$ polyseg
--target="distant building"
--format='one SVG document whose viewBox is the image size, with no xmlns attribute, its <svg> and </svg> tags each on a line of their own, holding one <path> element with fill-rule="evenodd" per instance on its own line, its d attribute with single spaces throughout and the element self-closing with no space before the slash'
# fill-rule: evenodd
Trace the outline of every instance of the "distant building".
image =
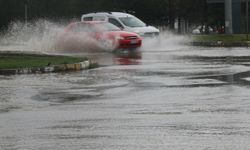
<svg viewBox="0 0 250 150">
<path fill-rule="evenodd" d="M 236 33 L 234 34 L 240 33 L 244 33 L 246 31 L 245 26 L 245 20 L 244 22 L 245 14 L 245 9 L 242 10 L 242 6 L 244 6 L 244 4 L 243 2 L 247 1 L 245 0 L 231 0 L 232 2 L 232 11 L 231 9 L 232 13 L 231 15 L 232 21 L 232 33 Z M 225 3 L 226 0 L 207 0 L 207 3 L 210 4 L 217 4 L 215 3 L 220 4 Z M 223 16 L 225 17 L 223 18 L 229 17 L 227 16 L 231 14 L 229 14 Z M 226 26 L 228 23 L 224 18 L 225 23 Z M 220 9 L 223 9 L 228 8 L 226 7 L 222 8 Z"/>
</svg>

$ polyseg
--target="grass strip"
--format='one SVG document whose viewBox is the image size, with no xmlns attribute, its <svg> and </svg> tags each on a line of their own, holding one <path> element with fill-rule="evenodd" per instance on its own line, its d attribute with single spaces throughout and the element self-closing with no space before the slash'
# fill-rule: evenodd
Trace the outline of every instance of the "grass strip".
<svg viewBox="0 0 250 150">
<path fill-rule="evenodd" d="M 81 62 L 87 60 L 86 58 L 77 57 L 65 56 L 46 55 L 28 54 L 7 54 L 1 53 L 0 56 L 0 69 L 11 69 L 28 68 L 39 67 L 43 67 L 51 65 L 68 64 Z"/>
<path fill-rule="evenodd" d="M 234 34 L 230 35 L 222 34 L 213 34 L 209 35 L 192 35 L 192 38 L 194 42 L 216 42 L 220 41 L 224 43 L 249 43 L 250 41 L 250 35 L 248 40 L 246 34 Z"/>
</svg>

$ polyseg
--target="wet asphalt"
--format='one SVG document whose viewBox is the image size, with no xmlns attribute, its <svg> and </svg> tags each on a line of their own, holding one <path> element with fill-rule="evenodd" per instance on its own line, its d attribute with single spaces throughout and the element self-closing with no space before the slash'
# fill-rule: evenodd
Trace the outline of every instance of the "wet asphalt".
<svg viewBox="0 0 250 150">
<path fill-rule="evenodd" d="M 88 57 L 101 64 L 99 68 L 74 72 L 60 73 L 0 76 L 0 149 L 7 150 L 123 150 L 184 150 L 234 150 L 249 150 L 250 132 L 250 52 L 248 48 L 212 48 L 184 46 L 166 50 L 162 49 L 155 50 L 151 49 L 136 51 L 132 53 L 122 52 L 113 54 L 104 52 L 74 54 Z"/>
</svg>

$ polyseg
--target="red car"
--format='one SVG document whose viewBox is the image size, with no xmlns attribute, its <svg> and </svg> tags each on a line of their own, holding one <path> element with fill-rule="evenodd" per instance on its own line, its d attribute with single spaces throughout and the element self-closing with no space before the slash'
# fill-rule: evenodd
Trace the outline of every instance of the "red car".
<svg viewBox="0 0 250 150">
<path fill-rule="evenodd" d="M 140 37 L 136 34 L 131 32 L 123 31 L 119 28 L 110 23 L 106 22 L 96 21 L 85 21 L 81 22 L 77 22 L 69 24 L 66 28 L 64 32 L 60 37 L 57 46 L 62 50 L 72 51 L 90 50 L 99 49 L 111 51 L 119 49 L 135 49 L 141 47 L 142 41 Z"/>
</svg>

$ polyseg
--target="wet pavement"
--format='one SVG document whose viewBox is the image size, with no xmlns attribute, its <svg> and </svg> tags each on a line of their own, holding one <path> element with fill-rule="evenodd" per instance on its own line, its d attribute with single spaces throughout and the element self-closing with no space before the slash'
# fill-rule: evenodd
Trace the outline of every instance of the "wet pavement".
<svg viewBox="0 0 250 150">
<path fill-rule="evenodd" d="M 250 146 L 249 142 L 250 136 L 250 51 L 246 48 L 209 48 L 184 46 L 171 49 L 143 50 L 131 54 L 127 53 L 112 54 L 108 53 L 83 53 L 79 55 L 90 57 L 101 64 L 100 68 L 76 72 L 62 73 L 4 76 L 0 76 L 0 149 L 7 150 L 105 150 L 164 150 L 168 149 L 173 150 L 248 150 Z"/>
</svg>

